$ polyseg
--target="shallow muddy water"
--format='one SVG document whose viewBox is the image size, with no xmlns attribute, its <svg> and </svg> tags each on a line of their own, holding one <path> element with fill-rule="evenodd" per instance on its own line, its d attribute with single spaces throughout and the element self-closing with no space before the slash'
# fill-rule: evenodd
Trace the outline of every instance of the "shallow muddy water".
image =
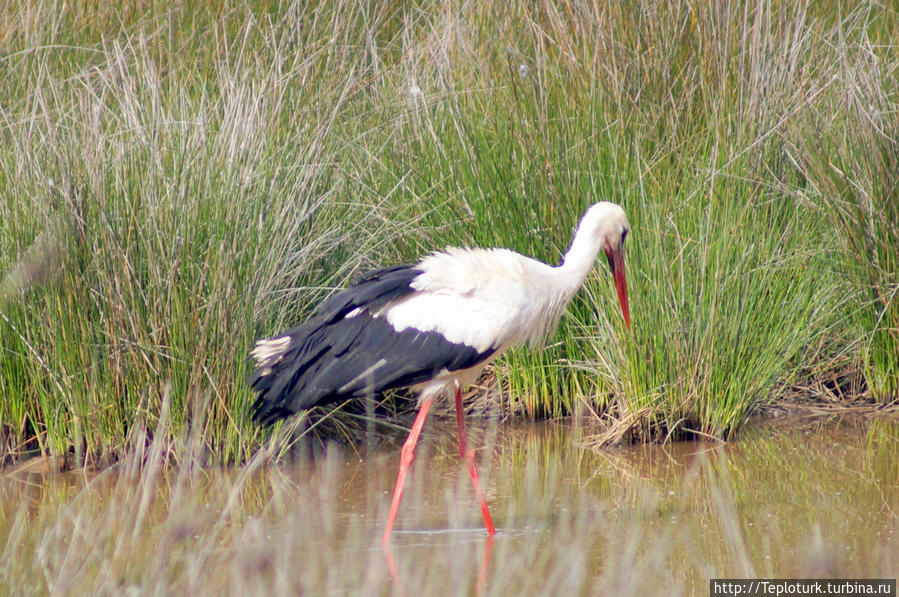
<svg viewBox="0 0 899 597">
<path fill-rule="evenodd" d="M 399 436 L 363 456 L 347 448 L 331 448 L 325 457 L 290 465 L 251 467 L 226 471 L 142 470 L 137 476 L 113 470 L 96 475 L 6 475 L 0 482 L 0 593 L 99 592 L 230 594 L 493 594 L 708 594 L 709 577 L 896 577 L 899 566 L 899 422 L 887 420 L 774 421 L 753 428 L 732 443 L 686 442 L 660 446 L 634 446 L 596 452 L 583 448 L 590 432 L 558 423 L 502 425 L 472 430 L 483 484 L 497 528 L 497 537 L 489 542 L 455 443 L 453 420 L 430 420 L 409 478 L 389 556 L 378 546 L 398 465 Z"/>
</svg>

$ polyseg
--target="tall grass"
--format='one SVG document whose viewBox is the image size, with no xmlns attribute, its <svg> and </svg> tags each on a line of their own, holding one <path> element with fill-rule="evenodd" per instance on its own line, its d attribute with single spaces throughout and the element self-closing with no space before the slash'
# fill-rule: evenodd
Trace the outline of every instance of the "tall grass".
<svg viewBox="0 0 899 597">
<path fill-rule="evenodd" d="M 2 253 L 13 274 L 4 298 L 2 318 L 3 365 L 0 369 L 0 422 L 16 448 L 32 438 L 44 455 L 63 456 L 73 446 L 78 465 L 119 456 L 124 436 L 137 417 L 156 418 L 164 385 L 173 385 L 172 426 L 179 430 L 199 405 L 212 405 L 205 434 L 216 459 L 244 459 L 256 431 L 243 424 L 249 400 L 247 351 L 255 337 L 306 315 L 315 302 L 362 264 L 386 236 L 377 198 L 349 204 L 350 181 L 334 174 L 341 167 L 335 156 L 347 140 L 331 132 L 358 74 L 351 67 L 339 73 L 332 63 L 351 66 L 351 44 L 331 44 L 328 39 L 338 34 L 366 35 L 363 28 L 332 31 L 346 5 L 309 14 L 296 8 L 272 20 L 245 7 L 209 21 L 202 6 L 185 5 L 138 18 L 129 28 L 107 31 L 90 47 L 71 47 L 45 35 L 45 19 L 29 20 L 25 9 L 6 15 L 12 30 L 23 31 L 25 47 L 15 53 L 9 40 L 4 61 L 11 82 L 4 89 L 18 89 L 2 115 L 3 154 L 0 158 Z M 56 272 L 29 284 L 30 260 Z M 94 18 L 109 18 L 99 6 L 76 24 L 89 29 Z M 29 243 L 51 222 L 56 232 L 29 248 Z"/>
<path fill-rule="evenodd" d="M 883 61 L 896 58 L 896 45 L 882 58 L 864 29 L 843 24 L 839 30 L 846 44 L 855 46 L 858 51 L 845 53 L 831 65 L 840 83 L 829 90 L 825 100 L 812 114 L 814 125 L 797 134 L 793 151 L 807 180 L 807 199 L 828 223 L 830 230 L 825 240 L 834 254 L 834 264 L 841 278 L 840 288 L 850 298 L 846 319 L 853 322 L 866 382 L 874 398 L 882 402 L 896 401 L 899 397 L 899 112 L 897 108 L 899 81 L 895 68 L 883 68 Z M 869 13 L 861 13 L 856 18 L 870 18 Z"/>
<path fill-rule="evenodd" d="M 895 253 L 893 124 L 896 14 L 866 2 L 850 10 L 749 0 L 705 6 L 693 3 L 396 5 L 337 1 L 319 5 L 185 2 L 136 8 L 95 3 L 14 3 L 0 11 L 0 273 L 0 394 L 0 444 L 6 456 L 29 450 L 80 464 L 116 459 L 126 448 L 126 434 L 139 418 L 158 418 L 163 388 L 171 382 L 173 430 L 185 425 L 204 407 L 209 458 L 241 461 L 259 444 L 260 432 L 248 422 L 247 353 L 255 338 L 299 321 L 331 290 L 360 271 L 452 244 L 502 245 L 557 263 L 584 208 L 600 198 L 623 203 L 633 225 L 627 253 L 635 326 L 631 335 L 623 332 L 601 262 L 548 351 L 516 351 L 496 367 L 506 406 L 534 417 L 586 412 L 609 415 L 654 438 L 689 431 L 726 437 L 802 372 L 820 370 L 856 341 L 874 394 L 884 401 L 895 395 Z M 854 291 L 843 293 L 845 272 L 850 272 Z M 846 111 L 842 97 L 866 108 Z"/>
</svg>

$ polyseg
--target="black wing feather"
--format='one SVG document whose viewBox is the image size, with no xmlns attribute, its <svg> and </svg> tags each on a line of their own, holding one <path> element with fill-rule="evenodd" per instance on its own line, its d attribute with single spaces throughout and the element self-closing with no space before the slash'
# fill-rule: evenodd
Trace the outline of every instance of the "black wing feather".
<svg viewBox="0 0 899 597">
<path fill-rule="evenodd" d="M 423 271 L 413 266 L 407 265 L 400 265 L 378 270 L 367 275 L 355 285 L 342 290 L 323 301 L 318 310 L 318 316 L 329 322 L 342 318 L 349 312 L 356 308 L 363 307 L 373 310 L 389 302 L 414 291 L 411 287 L 411 282 Z"/>
<path fill-rule="evenodd" d="M 253 418 L 267 425 L 313 405 L 376 394 L 386 390 L 417 384 L 432 378 L 442 370 L 454 371 L 471 367 L 489 357 L 496 348 L 480 351 L 472 347 L 450 342 L 437 332 L 425 332 L 411 328 L 398 332 L 382 317 L 373 317 L 372 312 L 392 301 L 414 292 L 411 283 L 422 272 L 412 266 L 397 266 L 373 272 L 354 286 L 342 290 L 322 303 L 316 317 L 273 338 L 288 338 L 287 346 L 274 362 L 262 362 L 251 377 L 250 384 L 259 393 L 253 408 Z M 345 316 L 357 308 L 362 310 L 350 317 Z"/>
</svg>

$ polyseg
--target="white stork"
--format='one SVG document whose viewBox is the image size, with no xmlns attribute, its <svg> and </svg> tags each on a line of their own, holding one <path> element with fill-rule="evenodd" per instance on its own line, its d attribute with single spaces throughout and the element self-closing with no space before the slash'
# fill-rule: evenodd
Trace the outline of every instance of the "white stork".
<svg viewBox="0 0 899 597">
<path fill-rule="evenodd" d="M 382 543 L 388 545 L 415 447 L 433 401 L 443 392 L 455 394 L 460 453 L 467 466 L 489 536 L 496 533 L 478 478 L 473 451 L 467 447 L 460 390 L 476 380 L 486 365 L 513 345 L 542 343 L 555 329 L 567 305 L 593 267 L 600 248 L 606 254 L 613 276 L 625 324 L 629 327 L 628 299 L 622 251 L 629 225 L 620 206 L 601 201 L 590 207 L 582 218 L 570 248 L 559 266 L 553 267 L 506 249 L 474 249 L 452 248 L 426 256 L 416 264 L 382 268 L 325 300 L 313 318 L 276 336 L 259 340 L 252 351 L 257 367 L 249 382 L 259 395 L 253 407 L 253 417 L 265 425 L 314 405 L 351 398 L 372 396 L 389 389 L 407 387 L 419 393 L 419 411 L 401 453 L 400 467 Z"/>
</svg>

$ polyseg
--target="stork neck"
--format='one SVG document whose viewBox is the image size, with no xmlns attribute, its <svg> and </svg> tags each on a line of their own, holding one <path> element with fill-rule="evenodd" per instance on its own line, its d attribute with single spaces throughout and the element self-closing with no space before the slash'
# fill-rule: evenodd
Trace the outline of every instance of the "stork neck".
<svg viewBox="0 0 899 597">
<path fill-rule="evenodd" d="M 569 249 L 566 253 L 561 264 L 558 268 L 560 272 L 565 274 L 576 292 L 589 273 L 593 268 L 600 248 L 597 242 L 579 228 Z"/>
</svg>

